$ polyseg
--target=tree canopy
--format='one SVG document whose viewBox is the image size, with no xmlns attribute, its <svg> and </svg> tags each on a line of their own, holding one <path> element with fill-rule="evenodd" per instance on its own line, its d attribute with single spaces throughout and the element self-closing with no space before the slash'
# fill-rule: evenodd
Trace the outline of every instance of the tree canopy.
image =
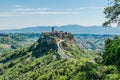
<svg viewBox="0 0 120 80">
<path fill-rule="evenodd" d="M 104 10 L 104 14 L 107 16 L 105 16 L 107 20 L 103 23 L 103 26 L 108 27 L 112 26 L 112 24 L 117 24 L 117 26 L 120 26 L 120 0 L 115 0 L 111 2 L 112 1 L 108 0 L 109 2 L 108 1 L 108 5 Z"/>
</svg>

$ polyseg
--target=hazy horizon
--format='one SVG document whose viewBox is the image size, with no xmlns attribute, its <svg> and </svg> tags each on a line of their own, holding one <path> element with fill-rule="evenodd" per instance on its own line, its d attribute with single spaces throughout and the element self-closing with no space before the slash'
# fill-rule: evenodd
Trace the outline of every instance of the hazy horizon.
<svg viewBox="0 0 120 80">
<path fill-rule="evenodd" d="M 24 26 L 12 28 L 2 29 L 0 27 L 0 30 L 7 30 L 20 29 L 29 28 L 42 27 L 54 27 L 52 26 L 57 27 L 69 26 L 70 25 L 70 26 L 73 25 L 73 26 L 76 25 L 80 26 L 81 28 L 81 26 L 84 27 L 94 27 L 95 26 L 100 27 L 104 27 L 100 25 L 88 25 L 90 26 L 85 25 L 73 24 L 64 24 L 62 25 L 42 25 L 30 26 Z"/>
<path fill-rule="evenodd" d="M 52 26 L 56 25 L 61 26 L 59 25 L 75 24 L 79 25 L 88 26 L 96 25 L 101 26 L 102 24 L 105 20 L 105 16 L 103 13 L 104 8 L 107 6 L 107 0 L 83 0 L 71 0 L 67 1 L 63 0 L 50 0 L 52 1 L 44 0 L 45 1 L 41 0 L 21 0 L 17 1 L 13 0 L 12 1 L 8 0 L 1 0 L 0 3 L 0 30 L 7 29 L 19 29 L 27 27 L 36 26 Z"/>
</svg>

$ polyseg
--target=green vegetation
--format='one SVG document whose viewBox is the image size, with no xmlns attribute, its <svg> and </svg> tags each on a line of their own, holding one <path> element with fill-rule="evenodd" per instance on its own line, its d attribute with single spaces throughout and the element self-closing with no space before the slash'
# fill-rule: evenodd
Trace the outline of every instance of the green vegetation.
<svg viewBox="0 0 120 80">
<path fill-rule="evenodd" d="M 109 65 L 114 65 L 119 66 L 120 62 L 120 57 L 119 59 L 120 55 L 120 37 L 116 36 L 113 40 L 109 39 L 106 40 L 105 45 L 105 51 L 103 56 L 103 60 L 104 64 Z"/>
<path fill-rule="evenodd" d="M 108 7 L 105 8 L 104 12 L 106 16 L 107 20 L 103 25 L 104 26 L 111 26 L 111 23 L 117 23 L 119 27 L 120 25 L 120 0 L 113 0 L 113 2 L 110 1 L 112 0 L 107 0 L 111 2 L 107 2 L 109 3 Z"/>
<path fill-rule="evenodd" d="M 79 48 L 79 47 L 74 39 L 74 38 L 70 33 L 66 33 L 62 32 L 63 33 L 42 33 L 39 39 L 31 46 L 27 48 L 19 49 L 13 52 L 11 52 L 8 54 L 0 55 L 0 80 L 119 80 L 120 78 L 119 67 L 118 69 L 119 63 L 119 45 L 120 39 L 119 37 L 115 37 L 113 40 L 111 39 L 106 40 L 105 45 L 105 51 L 103 55 L 103 59 L 95 53 L 94 54 L 90 52 L 86 52 Z M 70 57 L 71 58 L 64 57 L 64 58 L 61 56 L 66 55 Z M 96 55 L 98 56 L 96 58 L 95 54 Z M 117 61 L 112 61 L 112 60 L 116 60 Z M 116 58 L 114 57 L 115 55 L 116 57 Z M 110 59 L 111 61 L 111 62 L 109 61 Z M 116 48 L 117 46 L 117 50 Z"/>
<path fill-rule="evenodd" d="M 91 54 L 95 53 L 96 55 L 96 53 L 101 55 L 103 53 L 104 49 L 104 45 L 105 45 L 104 41 L 108 38 L 112 39 L 116 36 L 114 35 L 104 35 L 90 34 L 74 34 L 74 38 L 75 37 L 77 42 L 81 49 L 85 51 L 86 52 L 93 53 Z"/>
<path fill-rule="evenodd" d="M 30 33 L 25 33 L 27 34 L 21 33 L 16 33 L 12 34 L 8 33 L 10 34 L 4 33 L 0 33 L 0 54 L 4 54 L 10 52 L 8 51 L 14 50 L 18 48 L 26 47 L 31 45 L 38 39 L 39 35 L 40 34 Z"/>
</svg>

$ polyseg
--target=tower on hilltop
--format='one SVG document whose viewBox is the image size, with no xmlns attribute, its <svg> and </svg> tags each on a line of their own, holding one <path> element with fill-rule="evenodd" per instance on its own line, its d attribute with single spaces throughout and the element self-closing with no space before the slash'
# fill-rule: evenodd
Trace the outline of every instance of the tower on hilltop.
<svg viewBox="0 0 120 80">
<path fill-rule="evenodd" d="M 52 33 L 54 33 L 54 27 L 52 27 Z"/>
</svg>

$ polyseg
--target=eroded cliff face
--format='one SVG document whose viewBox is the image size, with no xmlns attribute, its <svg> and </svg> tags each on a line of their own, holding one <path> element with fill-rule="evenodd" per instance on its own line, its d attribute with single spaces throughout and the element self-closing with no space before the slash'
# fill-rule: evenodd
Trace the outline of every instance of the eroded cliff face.
<svg viewBox="0 0 120 80">
<path fill-rule="evenodd" d="M 72 34 L 70 33 L 65 32 L 61 31 L 60 32 L 56 31 L 54 32 L 45 32 L 41 33 L 40 37 L 37 42 L 36 42 L 31 46 L 29 50 L 33 52 L 33 55 L 38 55 L 36 56 L 47 53 L 50 49 L 51 50 L 58 51 L 59 50 L 58 47 L 59 49 L 58 42 L 62 50 L 64 50 L 68 52 L 69 52 L 69 50 L 74 52 L 74 50 L 70 48 L 72 48 L 72 45 L 78 47 L 79 48 L 77 45 L 75 40 Z M 63 45 L 64 42 L 65 45 Z M 66 45 L 68 46 L 65 46 Z"/>
</svg>

